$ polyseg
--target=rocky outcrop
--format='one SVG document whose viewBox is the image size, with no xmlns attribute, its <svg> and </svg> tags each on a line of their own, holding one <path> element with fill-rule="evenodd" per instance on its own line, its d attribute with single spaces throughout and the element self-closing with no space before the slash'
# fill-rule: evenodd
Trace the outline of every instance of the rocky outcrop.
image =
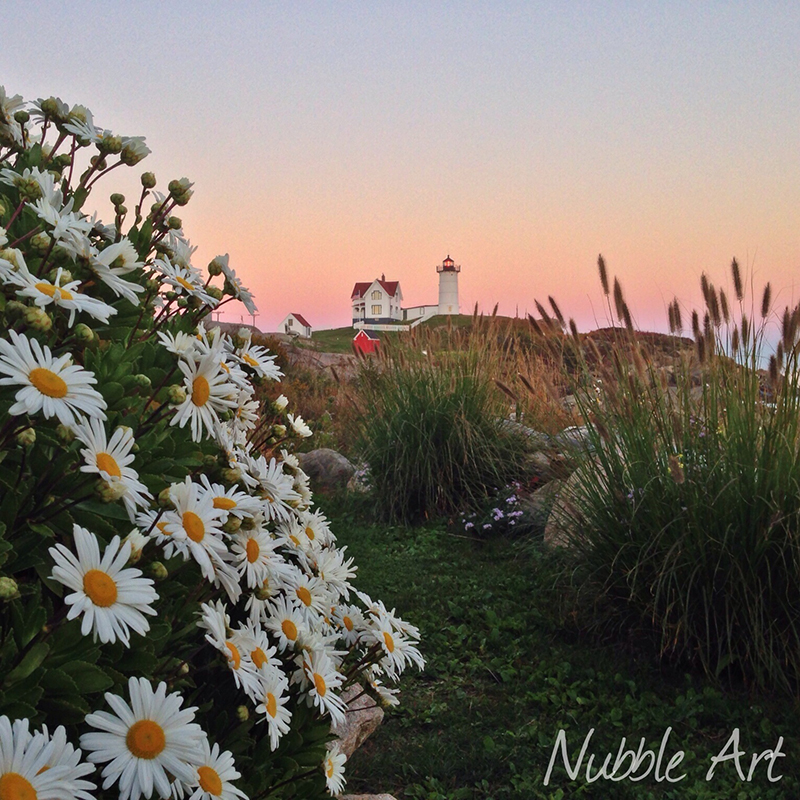
<svg viewBox="0 0 800 800">
<path fill-rule="evenodd" d="M 377 706 L 373 698 L 363 693 L 363 689 L 359 686 L 353 686 L 344 692 L 342 698 L 347 705 L 347 709 L 344 722 L 332 725 L 332 732 L 339 737 L 339 750 L 349 758 L 356 749 L 378 728 L 384 717 L 384 710 Z"/>
<path fill-rule="evenodd" d="M 346 487 L 355 472 L 355 467 L 345 456 L 329 448 L 321 448 L 307 453 L 298 453 L 297 457 L 304 472 L 309 476 L 313 490 L 330 491 Z"/>
</svg>

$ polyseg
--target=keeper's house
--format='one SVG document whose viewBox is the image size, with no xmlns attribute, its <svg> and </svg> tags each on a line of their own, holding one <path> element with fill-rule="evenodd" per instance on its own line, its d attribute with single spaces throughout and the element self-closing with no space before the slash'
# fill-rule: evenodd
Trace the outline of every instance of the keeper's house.
<svg viewBox="0 0 800 800">
<path fill-rule="evenodd" d="M 380 279 L 376 279 L 371 282 L 362 282 L 356 283 L 351 294 L 352 315 L 353 325 L 360 323 L 370 323 L 375 324 L 401 322 L 403 318 L 402 307 L 402 292 L 398 281 L 386 281 L 383 274 Z"/>
</svg>

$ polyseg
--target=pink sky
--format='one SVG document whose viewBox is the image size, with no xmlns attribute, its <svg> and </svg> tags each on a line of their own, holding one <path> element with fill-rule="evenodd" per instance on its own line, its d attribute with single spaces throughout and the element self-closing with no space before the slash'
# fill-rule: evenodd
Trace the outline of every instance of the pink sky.
<svg viewBox="0 0 800 800">
<path fill-rule="evenodd" d="M 700 273 L 725 285 L 733 255 L 754 272 L 757 285 L 770 279 L 780 302 L 800 299 L 793 289 L 800 258 L 800 10 L 793 4 L 670 3 L 648 9 L 638 3 L 441 3 L 305 4 L 177 2 L 97 5 L 86 0 L 70 3 L 10 1 L 3 12 L 20 35 L 0 55 L 0 83 L 29 99 L 51 94 L 90 106 L 98 124 L 122 134 L 145 135 L 154 153 L 141 167 L 155 171 L 162 185 L 183 174 L 195 181 L 195 197 L 183 214 L 185 232 L 197 247 L 197 267 L 223 252 L 256 294 L 262 329 L 273 329 L 289 311 L 300 312 L 317 328 L 349 325 L 351 286 L 382 274 L 400 281 L 407 305 L 437 302 L 436 264 L 449 254 L 461 265 L 461 311 L 499 306 L 502 314 L 524 313 L 552 294 L 584 330 L 603 320 L 595 260 L 601 251 L 626 288 L 629 304 L 641 327 L 664 328 L 666 303 L 676 294 L 689 305 L 697 301 Z M 104 195 L 120 188 L 108 180 Z"/>
</svg>

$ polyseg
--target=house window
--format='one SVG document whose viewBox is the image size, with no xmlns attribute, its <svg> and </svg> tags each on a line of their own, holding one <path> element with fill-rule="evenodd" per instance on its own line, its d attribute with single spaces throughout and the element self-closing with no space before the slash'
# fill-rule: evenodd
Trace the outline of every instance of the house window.
<svg viewBox="0 0 800 800">
<path fill-rule="evenodd" d="M 376 300 L 381 299 L 382 295 L 380 291 L 376 290 L 377 291 L 373 291 L 371 296 L 373 300 Z"/>
<path fill-rule="evenodd" d="M 293 325 L 293 318 L 292 320 L 291 318 L 287 320 L 287 325 L 288 327 L 292 327 Z"/>
<path fill-rule="evenodd" d="M 382 309 L 382 305 L 372 305 L 372 315 L 375 316 L 380 315 Z"/>
</svg>

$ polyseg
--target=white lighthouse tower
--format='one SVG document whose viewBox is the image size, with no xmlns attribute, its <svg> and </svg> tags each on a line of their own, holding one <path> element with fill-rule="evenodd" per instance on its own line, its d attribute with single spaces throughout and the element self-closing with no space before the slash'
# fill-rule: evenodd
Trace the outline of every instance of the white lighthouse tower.
<svg viewBox="0 0 800 800">
<path fill-rule="evenodd" d="M 461 265 L 455 265 L 452 259 L 448 255 L 441 265 L 437 265 L 436 269 L 439 276 L 439 288 L 438 315 L 459 315 L 458 281 L 458 275 L 461 269 Z"/>
</svg>

